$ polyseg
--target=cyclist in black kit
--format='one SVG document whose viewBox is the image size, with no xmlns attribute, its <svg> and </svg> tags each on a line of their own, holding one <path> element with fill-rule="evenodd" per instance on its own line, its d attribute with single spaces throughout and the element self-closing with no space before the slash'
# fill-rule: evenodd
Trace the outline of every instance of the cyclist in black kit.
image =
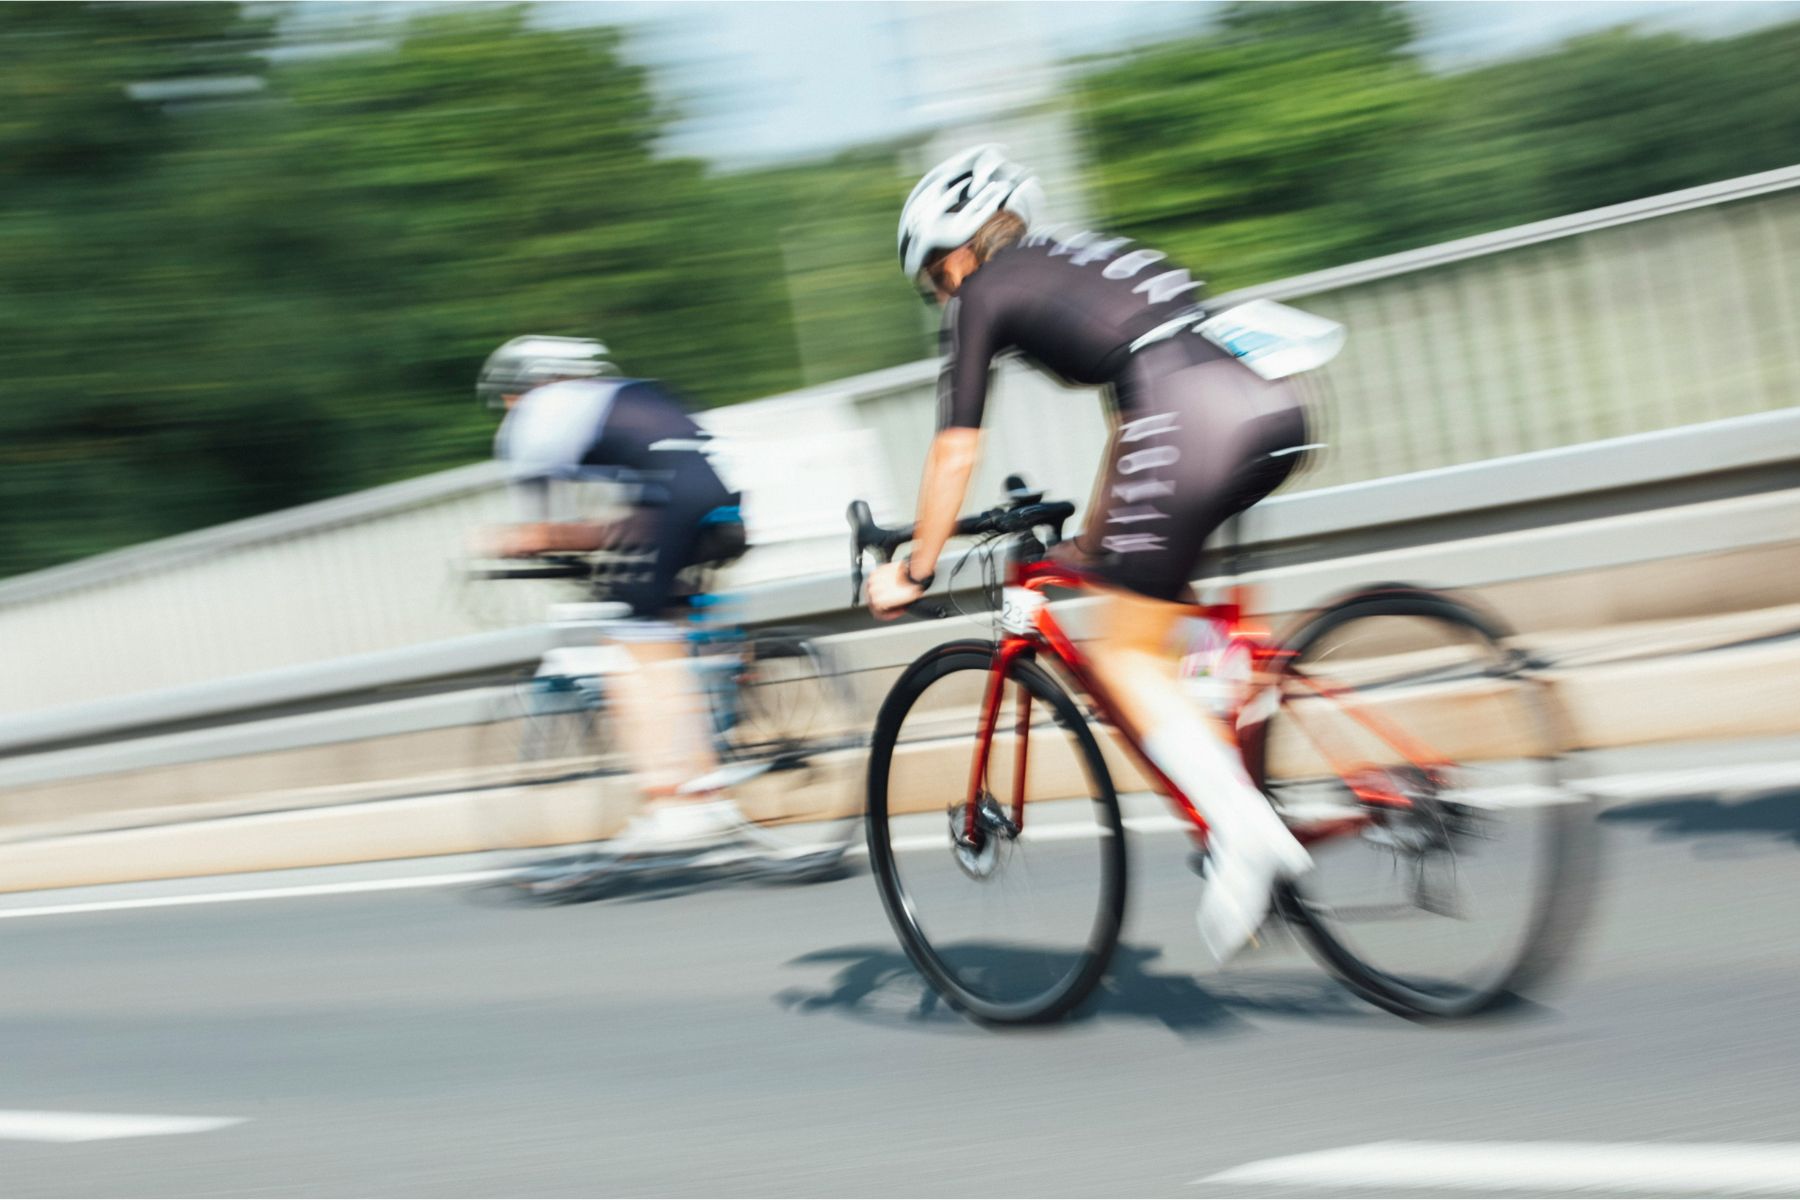
<svg viewBox="0 0 1800 1200">
<path fill-rule="evenodd" d="M 1307 440 L 1305 410 L 1291 385 L 1264 380 L 1192 329 L 1205 316 L 1195 300 L 1199 282 L 1158 252 L 1089 230 L 1034 231 L 1030 225 L 1041 197 L 1035 181 L 993 147 L 980 147 L 946 159 L 920 180 L 901 213 L 899 248 L 905 274 L 944 308 L 938 424 L 922 480 L 912 555 L 882 568 L 870 579 L 869 605 L 878 616 L 893 616 L 920 597 L 954 528 L 976 461 L 991 364 L 1002 352 L 1016 352 L 1071 383 L 1105 386 L 1113 401 L 1116 429 L 1074 553 L 1112 584 L 1089 657 L 1155 764 L 1200 804 L 1214 832 L 1213 859 L 1198 917 L 1203 941 L 1221 962 L 1248 941 L 1267 912 L 1274 882 L 1307 871 L 1311 861 L 1248 778 L 1235 751 L 1234 733 L 1190 701 L 1178 683 L 1174 638 L 1185 612 L 1178 602 L 1197 569 L 1204 540 L 1228 517 L 1267 495 L 1292 471 Z"/>
<path fill-rule="evenodd" d="M 715 772 L 705 702 L 689 664 L 683 633 L 671 620 L 685 601 L 680 578 L 691 566 L 734 558 L 746 549 L 738 496 L 724 484 L 698 446 L 705 433 L 678 401 L 658 382 L 620 378 L 601 343 L 588 339 L 534 335 L 512 339 L 493 353 L 482 370 L 477 393 L 492 406 L 508 410 L 495 442 L 495 457 L 505 464 L 519 511 L 515 523 L 499 530 L 490 549 L 507 557 L 606 550 L 614 565 L 603 581 L 605 598 L 630 604 L 633 619 L 610 627 L 607 640 L 621 647 L 636 668 L 610 678 L 623 743 L 646 801 L 645 811 L 624 834 L 629 843 L 647 849 L 673 849 L 729 835 L 742 821 L 729 797 L 692 787 Z M 622 519 L 597 523 L 580 510 L 571 493 L 586 480 L 626 482 L 635 501 Z"/>
</svg>

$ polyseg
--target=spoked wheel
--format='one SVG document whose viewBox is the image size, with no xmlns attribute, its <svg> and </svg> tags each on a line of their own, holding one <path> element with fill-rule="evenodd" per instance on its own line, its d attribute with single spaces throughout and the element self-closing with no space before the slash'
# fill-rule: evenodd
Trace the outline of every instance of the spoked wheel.
<svg viewBox="0 0 1800 1200">
<path fill-rule="evenodd" d="M 701 668 L 711 687 L 717 750 L 722 763 L 721 773 L 750 823 L 744 832 L 746 841 L 778 857 L 816 863 L 823 875 L 842 865 L 858 831 L 862 807 L 858 784 L 862 742 L 847 681 L 824 646 L 797 629 L 755 632 L 734 654 L 705 660 Z"/>
<path fill-rule="evenodd" d="M 513 741 L 518 768 L 509 785 L 484 799 L 479 808 L 479 828 L 493 866 L 504 874 L 480 889 L 485 893 L 535 900 L 547 900 L 591 853 L 581 846 L 565 844 L 585 830 L 598 829 L 623 818 L 623 811 L 607 812 L 608 798 L 601 775 L 618 764 L 604 710 L 604 689 L 601 676 L 531 675 L 518 680 L 504 699 L 498 725 Z"/>
<path fill-rule="evenodd" d="M 592 774 L 599 769 L 601 757 L 610 751 L 606 728 L 599 718 L 601 688 L 598 678 L 535 675 L 520 680 L 512 690 L 511 705 L 516 723 L 514 730 L 518 760 L 533 780 Z"/>
<path fill-rule="evenodd" d="M 604 710 L 604 685 L 600 676 L 532 675 L 518 681 L 507 696 L 501 726 L 513 739 L 518 766 L 505 801 L 482 805 L 484 828 L 488 848 L 500 852 L 523 851 L 562 840 L 557 834 L 572 824 L 587 826 L 603 822 L 599 774 L 616 767 L 616 751 Z"/>
<path fill-rule="evenodd" d="M 989 642 L 965 641 L 940 646 L 913 663 L 890 692 L 877 719 L 869 760 L 867 830 L 870 856 L 887 912 L 912 962 L 948 1003 L 978 1019 L 996 1023 L 1027 1023 L 1058 1019 L 1090 993 L 1107 967 L 1118 939 L 1125 906 L 1126 850 L 1118 801 L 1099 747 L 1077 704 L 1040 667 L 1021 659 L 1009 667 L 985 771 L 976 776 L 979 718 L 997 650 Z M 976 834 L 968 835 L 966 802 L 973 777 L 980 797 Z M 1026 784 L 1023 829 L 1013 824 L 1014 781 L 1022 776 Z"/>
<path fill-rule="evenodd" d="M 1407 588 L 1355 595 L 1317 615 L 1286 644 L 1290 654 L 1271 690 L 1248 706 L 1244 738 L 1248 762 L 1286 822 L 1310 845 L 1316 869 L 1280 896 L 1281 907 L 1325 965 L 1358 994 L 1394 1012 L 1427 1017 L 1466 1016 L 1513 999 L 1559 963 L 1587 913 L 1596 837 L 1590 804 L 1565 785 L 1560 755 L 1565 739 L 1554 698 L 1493 620 L 1444 596 Z"/>
</svg>

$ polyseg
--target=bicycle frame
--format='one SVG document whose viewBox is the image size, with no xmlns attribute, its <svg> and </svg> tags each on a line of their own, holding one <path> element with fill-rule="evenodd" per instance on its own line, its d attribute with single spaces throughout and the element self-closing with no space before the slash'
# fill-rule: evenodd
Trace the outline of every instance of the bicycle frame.
<svg viewBox="0 0 1800 1200">
<path fill-rule="evenodd" d="M 1145 754 L 1134 732 L 1117 718 L 1118 708 L 1077 643 L 1061 628 L 1042 593 L 1047 587 L 1088 591 L 1101 581 L 1082 570 L 1047 560 L 1009 562 L 1005 586 L 1007 601 L 1001 617 L 1003 632 L 984 693 L 965 807 L 964 838 L 977 846 L 983 837 L 978 813 L 1004 694 L 1005 677 L 1017 659 L 1047 651 L 1117 733 L 1146 777 L 1190 825 L 1189 835 L 1204 849 L 1210 827 L 1194 802 Z M 1249 645 L 1255 682 L 1227 717 L 1234 728 L 1243 729 L 1244 714 L 1258 698 L 1279 704 L 1281 680 L 1296 678 L 1419 770 L 1434 772 L 1448 762 L 1362 705 L 1348 691 L 1315 676 L 1277 674 L 1292 652 L 1274 644 L 1267 630 L 1245 622 L 1249 590 L 1239 586 L 1227 603 L 1193 607 L 1194 615 L 1224 623 L 1231 639 Z M 1412 799 L 1389 786 L 1390 774 L 1376 766 L 1358 766 L 1335 753 L 1298 715 L 1294 722 L 1331 768 L 1368 809 L 1411 809 Z M 1018 832 L 1024 831 L 1031 696 L 1021 687 L 1017 700 L 1010 820 Z M 1374 819 L 1366 814 L 1292 828 L 1303 845 L 1353 833 Z"/>
</svg>

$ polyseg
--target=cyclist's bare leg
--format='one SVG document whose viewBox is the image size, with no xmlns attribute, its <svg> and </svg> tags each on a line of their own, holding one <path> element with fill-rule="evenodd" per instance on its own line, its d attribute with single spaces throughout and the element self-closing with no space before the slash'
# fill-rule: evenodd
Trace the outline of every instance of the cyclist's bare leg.
<svg viewBox="0 0 1800 1200">
<path fill-rule="evenodd" d="M 1156 767 L 1192 800 L 1210 824 L 1214 850 L 1207 895 L 1200 912 L 1200 928 L 1209 950 L 1222 962 L 1253 935 L 1266 912 L 1272 883 L 1304 872 L 1311 863 L 1307 854 L 1274 813 L 1242 767 L 1233 730 L 1204 710 L 1179 684 L 1180 623 L 1192 611 L 1177 603 L 1160 601 L 1118 589 L 1105 589 L 1094 638 L 1085 646 L 1095 677 L 1108 694 L 1116 719 L 1124 723 Z"/>
<path fill-rule="evenodd" d="M 713 796 L 679 796 L 680 786 L 715 770 L 718 764 L 711 746 L 705 698 L 683 642 L 631 641 L 619 643 L 632 660 L 635 669 L 608 680 L 617 699 L 611 717 L 618 723 L 623 749 L 642 793 L 650 803 L 676 803 Z"/>
<path fill-rule="evenodd" d="M 1198 757 L 1208 785 L 1195 789 L 1191 797 L 1207 816 L 1225 782 L 1255 790 L 1239 760 L 1235 731 L 1199 704 L 1179 683 L 1181 623 L 1192 615 L 1192 609 L 1179 603 L 1156 600 L 1123 589 L 1103 588 L 1095 638 L 1085 645 L 1092 668 L 1111 700 L 1115 717 L 1124 723 L 1164 773 L 1181 785 L 1194 773 L 1192 765 L 1178 760 Z M 1170 752 L 1159 752 L 1159 746 L 1170 746 Z M 1257 806 L 1267 808 L 1258 796 Z"/>
<path fill-rule="evenodd" d="M 719 766 L 711 742 L 711 719 L 706 693 L 688 655 L 685 642 L 678 640 L 631 640 L 618 643 L 632 659 L 635 669 L 611 677 L 612 717 L 616 720 L 626 756 L 644 798 L 644 808 L 614 843 L 624 853 L 649 853 L 696 848 L 732 837 L 742 824 L 741 815 L 724 788 L 695 789 L 694 782 L 713 774 Z"/>
<path fill-rule="evenodd" d="M 1095 637 L 1084 646 L 1093 667 L 1113 703 L 1114 715 L 1137 737 L 1147 736 L 1170 706 L 1192 710 L 1195 718 L 1207 718 L 1179 687 L 1177 655 L 1171 652 L 1179 621 L 1189 612 L 1180 604 L 1159 601 L 1117 588 L 1098 588 L 1103 601 L 1099 608 Z M 1213 738 L 1230 742 L 1231 738 L 1221 723 L 1211 722 Z"/>
</svg>

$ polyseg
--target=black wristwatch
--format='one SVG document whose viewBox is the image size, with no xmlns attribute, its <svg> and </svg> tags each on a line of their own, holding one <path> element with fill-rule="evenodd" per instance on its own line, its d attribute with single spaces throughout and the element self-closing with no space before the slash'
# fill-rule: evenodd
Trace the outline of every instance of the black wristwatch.
<svg viewBox="0 0 1800 1200">
<path fill-rule="evenodd" d="M 915 578 L 911 571 L 911 563 L 910 556 L 902 560 L 902 574 L 907 580 L 922 591 L 928 590 L 932 585 L 936 577 L 935 571 L 922 579 Z"/>
</svg>

